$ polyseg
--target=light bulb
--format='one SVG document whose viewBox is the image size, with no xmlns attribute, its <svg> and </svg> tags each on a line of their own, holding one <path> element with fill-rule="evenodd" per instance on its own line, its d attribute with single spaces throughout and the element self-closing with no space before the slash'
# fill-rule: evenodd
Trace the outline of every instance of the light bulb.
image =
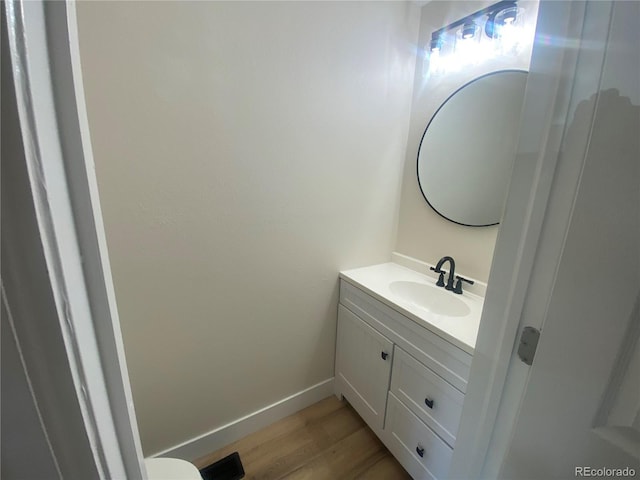
<svg viewBox="0 0 640 480">
<path fill-rule="evenodd" d="M 463 25 L 461 35 L 463 39 L 469 39 L 473 38 L 476 32 L 477 27 L 475 23 L 473 21 L 469 21 Z"/>
<path fill-rule="evenodd" d="M 523 9 L 515 6 L 506 9 L 498 13 L 495 18 L 496 39 L 499 43 L 500 50 L 504 53 L 516 53 L 523 42 L 525 33 L 520 20 L 523 16 Z"/>
<path fill-rule="evenodd" d="M 429 73 L 434 74 L 440 73 L 443 68 L 443 63 L 440 50 L 439 48 L 431 51 L 429 55 Z"/>
<path fill-rule="evenodd" d="M 436 38 L 431 40 L 430 47 L 431 52 L 439 51 L 441 48 L 443 43 L 441 38 Z"/>
</svg>

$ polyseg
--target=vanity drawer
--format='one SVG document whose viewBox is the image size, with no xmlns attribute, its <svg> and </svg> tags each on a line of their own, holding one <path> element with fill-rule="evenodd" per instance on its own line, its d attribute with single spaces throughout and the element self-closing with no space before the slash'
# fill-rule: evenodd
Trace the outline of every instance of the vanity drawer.
<svg viewBox="0 0 640 480">
<path fill-rule="evenodd" d="M 464 398 L 463 394 L 435 373 L 408 354 L 396 346 L 394 353 L 394 359 L 392 372 L 391 391 L 400 400 L 415 414 L 451 446 L 455 445 L 455 438 L 459 425 Z"/>
<path fill-rule="evenodd" d="M 396 398 L 390 391 L 387 406 L 387 419 L 385 423 L 385 436 L 387 447 L 415 480 L 430 479 L 446 480 L 449 470 L 453 450 L 428 427 L 423 423 Z"/>
</svg>

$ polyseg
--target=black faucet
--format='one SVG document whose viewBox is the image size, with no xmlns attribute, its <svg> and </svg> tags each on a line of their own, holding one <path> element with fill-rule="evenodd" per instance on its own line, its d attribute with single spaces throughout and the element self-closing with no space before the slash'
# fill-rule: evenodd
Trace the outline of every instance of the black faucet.
<svg viewBox="0 0 640 480">
<path fill-rule="evenodd" d="M 453 258 L 448 256 L 440 258 L 435 268 L 430 266 L 430 269 L 440 274 L 438 279 L 437 286 L 445 286 L 445 289 L 450 291 L 454 290 L 455 266 L 455 262 Z M 444 284 L 444 274 L 447 272 L 440 269 L 446 261 L 450 263 L 450 268 L 448 280 L 446 286 Z"/>
<path fill-rule="evenodd" d="M 460 276 L 455 275 L 455 263 L 454 258 L 447 256 L 440 258 L 435 268 L 430 266 L 430 269 L 440 274 L 436 286 L 444 286 L 446 290 L 452 291 L 457 294 L 462 294 L 462 283 L 463 281 L 472 285 L 475 283 L 473 281 Z M 448 280 L 446 286 L 444 282 L 444 275 L 447 271 L 443 271 L 441 267 L 446 262 L 450 263 L 450 268 Z M 457 280 L 454 287 L 454 279 Z"/>
</svg>

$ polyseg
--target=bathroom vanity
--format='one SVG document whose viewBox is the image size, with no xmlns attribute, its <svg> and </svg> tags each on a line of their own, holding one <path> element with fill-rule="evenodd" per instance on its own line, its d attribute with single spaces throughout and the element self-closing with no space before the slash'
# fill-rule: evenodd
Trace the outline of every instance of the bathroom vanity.
<svg viewBox="0 0 640 480">
<path fill-rule="evenodd" d="M 437 286 L 435 279 L 395 263 L 394 262 L 341 272 L 336 355 L 335 390 L 337 396 L 346 398 L 414 479 L 443 479 L 447 477 L 460 419 L 483 302 L 482 296 L 468 292 L 458 295 Z"/>
</svg>

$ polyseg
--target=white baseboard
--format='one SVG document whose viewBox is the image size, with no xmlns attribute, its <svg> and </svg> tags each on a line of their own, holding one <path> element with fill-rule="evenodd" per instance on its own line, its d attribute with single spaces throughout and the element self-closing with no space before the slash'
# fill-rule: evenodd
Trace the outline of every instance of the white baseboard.
<svg viewBox="0 0 640 480">
<path fill-rule="evenodd" d="M 209 432 L 165 450 L 152 455 L 149 457 L 171 457 L 192 461 L 217 450 L 239 439 L 309 406 L 334 394 L 334 377 L 328 379 L 245 416 Z"/>
</svg>

